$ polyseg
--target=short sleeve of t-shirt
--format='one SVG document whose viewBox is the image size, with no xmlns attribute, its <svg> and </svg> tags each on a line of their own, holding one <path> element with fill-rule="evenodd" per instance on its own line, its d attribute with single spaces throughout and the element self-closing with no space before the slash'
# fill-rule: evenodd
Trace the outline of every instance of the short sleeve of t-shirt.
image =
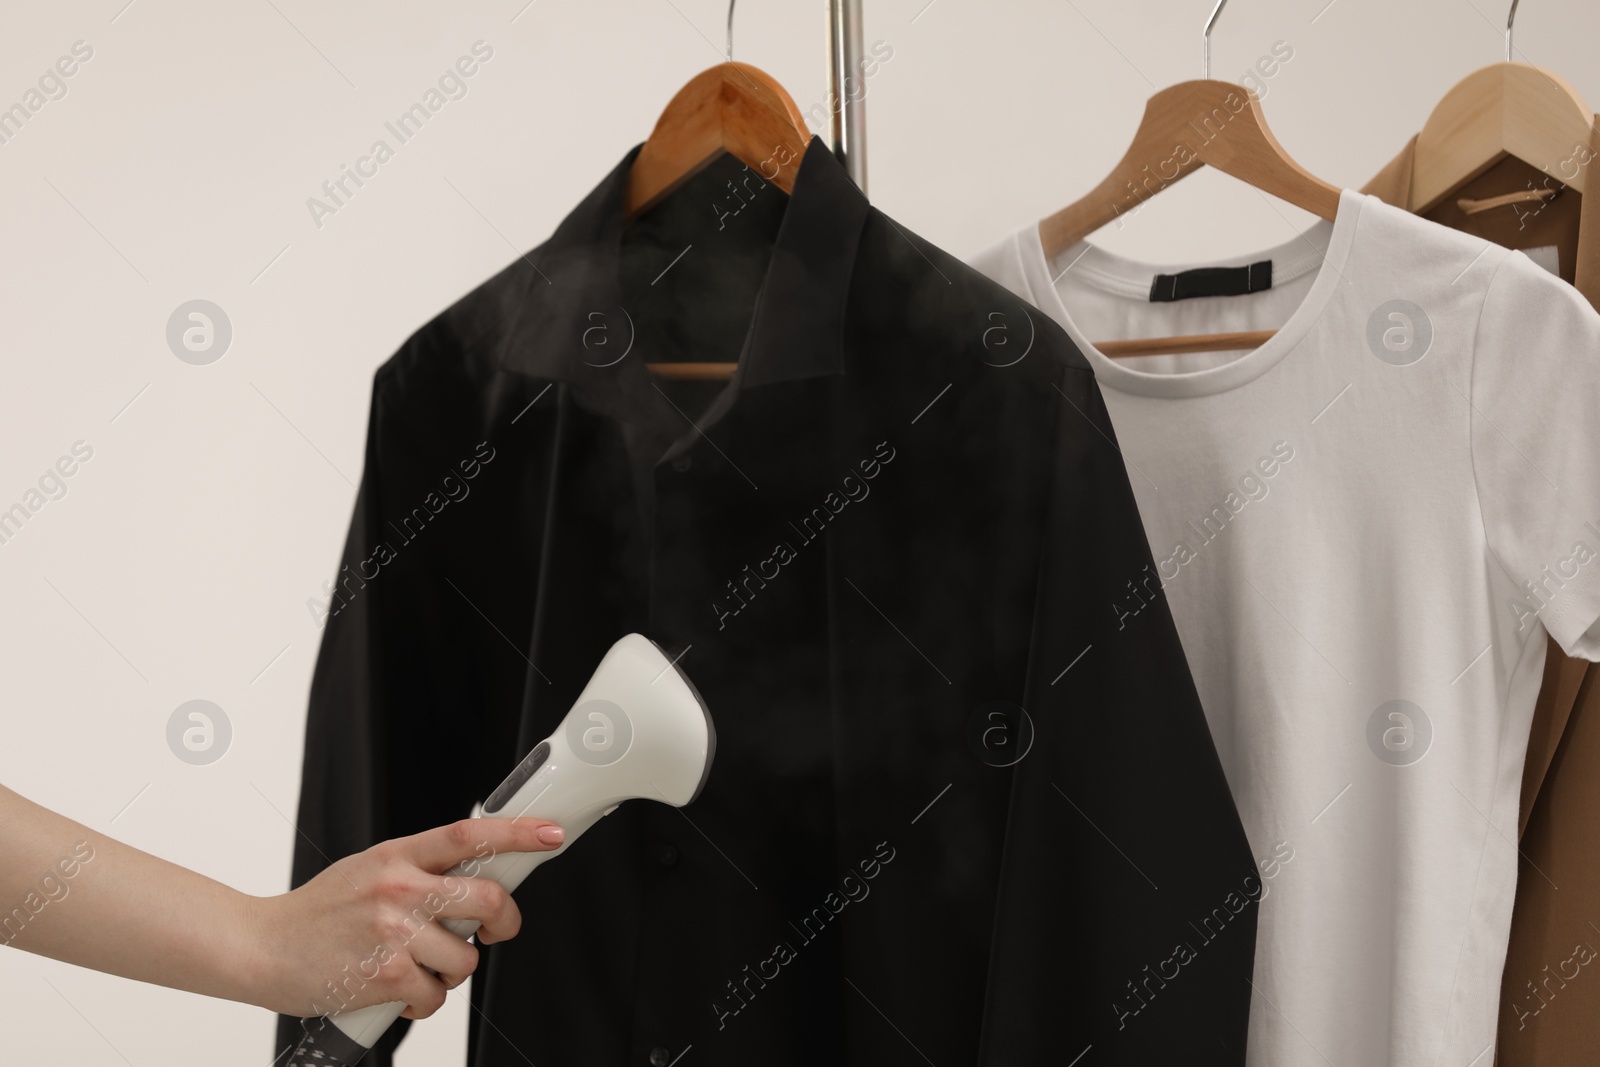
<svg viewBox="0 0 1600 1067">
<path fill-rule="evenodd" d="M 1536 616 L 1567 654 L 1591 660 L 1600 659 L 1600 455 L 1600 316 L 1575 290 L 1515 251 L 1504 256 L 1484 297 L 1474 356 L 1471 389 L 1471 451 L 1488 547 L 1516 587 L 1511 607 L 1527 625 Z"/>
</svg>

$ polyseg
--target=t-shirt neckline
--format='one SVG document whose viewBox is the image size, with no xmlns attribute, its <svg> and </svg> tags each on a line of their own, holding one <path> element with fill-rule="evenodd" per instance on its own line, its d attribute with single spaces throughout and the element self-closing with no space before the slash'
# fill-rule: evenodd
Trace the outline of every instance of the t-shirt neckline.
<svg viewBox="0 0 1600 1067">
<path fill-rule="evenodd" d="M 1298 345 L 1322 313 L 1344 273 L 1366 195 L 1348 188 L 1342 189 L 1322 262 L 1304 299 L 1268 341 L 1234 360 L 1214 367 L 1179 373 L 1151 372 L 1134 369 L 1104 354 L 1087 338 L 1072 317 L 1060 295 L 1036 225 L 1027 226 L 1017 235 L 1022 266 L 1035 303 L 1062 326 L 1090 363 L 1101 386 L 1126 393 L 1171 398 L 1211 395 L 1240 387 L 1265 373 Z M 1089 267 L 1100 287 L 1129 292 L 1148 291 L 1149 279 L 1157 273 L 1172 273 L 1172 266 L 1146 263 L 1119 256 L 1082 241 L 1059 255 L 1062 263 Z M 1228 262 L 1267 259 L 1278 261 L 1304 257 L 1309 245 L 1303 235 L 1271 249 L 1241 257 L 1231 257 Z"/>
</svg>

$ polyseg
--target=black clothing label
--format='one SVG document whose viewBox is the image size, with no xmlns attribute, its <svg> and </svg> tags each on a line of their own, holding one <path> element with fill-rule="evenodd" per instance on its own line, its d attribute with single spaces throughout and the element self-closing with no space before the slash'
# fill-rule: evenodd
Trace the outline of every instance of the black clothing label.
<svg viewBox="0 0 1600 1067">
<path fill-rule="evenodd" d="M 1266 260 L 1242 266 L 1194 268 L 1174 274 L 1156 274 L 1148 297 L 1151 302 L 1169 302 L 1204 296 L 1237 296 L 1266 290 L 1272 288 L 1272 260 Z"/>
</svg>

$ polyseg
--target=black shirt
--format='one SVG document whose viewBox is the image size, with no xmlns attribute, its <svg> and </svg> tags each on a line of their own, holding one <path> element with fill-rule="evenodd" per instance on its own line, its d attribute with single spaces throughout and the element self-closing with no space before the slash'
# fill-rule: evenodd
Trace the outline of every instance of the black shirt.
<svg viewBox="0 0 1600 1067">
<path fill-rule="evenodd" d="M 1248 907 L 1167 981 L 1154 970 L 1255 871 L 1163 600 L 1133 616 L 1120 606 L 1149 572 L 1150 555 L 1092 371 L 1059 329 L 1008 293 L 870 207 L 820 141 L 811 141 L 790 196 L 723 156 L 631 224 L 621 210 L 632 151 L 550 238 L 419 329 L 376 374 L 363 479 L 312 687 L 294 874 L 299 885 L 336 857 L 464 816 L 563 716 L 612 641 L 639 630 L 676 655 L 707 701 L 719 735 L 716 765 L 691 809 L 630 801 L 522 887 L 523 934 L 487 949 L 472 984 L 472 1065 L 1068 1064 L 1242 1062 L 1256 914 Z M 662 382 L 644 362 L 739 360 L 730 383 Z M 368 1059 L 383 1066 L 404 1021 Z"/>
</svg>

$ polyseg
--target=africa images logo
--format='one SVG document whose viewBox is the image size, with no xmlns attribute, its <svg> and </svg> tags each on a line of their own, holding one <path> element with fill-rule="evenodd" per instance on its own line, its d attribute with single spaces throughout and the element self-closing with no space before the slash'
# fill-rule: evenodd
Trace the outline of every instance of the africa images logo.
<svg viewBox="0 0 1600 1067">
<path fill-rule="evenodd" d="M 1393 366 L 1406 366 L 1421 360 L 1428 352 L 1434 335 L 1431 321 L 1421 307 L 1408 300 L 1397 299 L 1388 301 L 1376 308 L 1369 317 L 1366 330 L 1366 337 L 1369 348 L 1379 360 Z"/>
</svg>

